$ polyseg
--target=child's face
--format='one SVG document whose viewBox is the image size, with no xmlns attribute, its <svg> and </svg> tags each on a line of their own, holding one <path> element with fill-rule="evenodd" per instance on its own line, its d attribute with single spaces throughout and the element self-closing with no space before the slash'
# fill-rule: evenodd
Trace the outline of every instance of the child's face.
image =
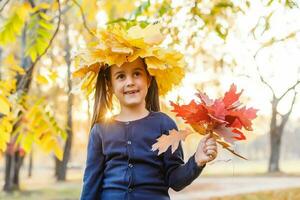
<svg viewBox="0 0 300 200">
<path fill-rule="evenodd" d="M 114 93 L 120 102 L 121 106 L 132 107 L 140 106 L 141 104 L 145 104 L 145 98 L 147 94 L 148 88 L 150 84 L 150 80 L 147 75 L 143 62 L 141 58 L 137 58 L 136 60 L 130 63 L 125 63 L 120 67 L 115 65 L 111 66 L 111 79 L 112 89 Z"/>
</svg>

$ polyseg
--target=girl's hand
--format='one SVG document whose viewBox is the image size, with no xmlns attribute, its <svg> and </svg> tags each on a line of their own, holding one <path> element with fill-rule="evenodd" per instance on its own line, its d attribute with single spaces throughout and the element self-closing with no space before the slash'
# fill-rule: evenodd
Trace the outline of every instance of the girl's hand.
<svg viewBox="0 0 300 200">
<path fill-rule="evenodd" d="M 195 160 L 198 166 L 202 166 L 209 162 L 213 160 L 217 157 L 217 145 L 216 140 L 217 139 L 213 138 L 213 134 L 207 134 L 201 139 L 198 145 L 197 150 L 195 154 Z"/>
</svg>

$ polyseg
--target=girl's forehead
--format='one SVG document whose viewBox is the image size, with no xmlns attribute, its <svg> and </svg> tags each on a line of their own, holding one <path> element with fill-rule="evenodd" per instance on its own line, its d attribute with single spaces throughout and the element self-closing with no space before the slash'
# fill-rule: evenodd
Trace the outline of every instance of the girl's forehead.
<svg viewBox="0 0 300 200">
<path fill-rule="evenodd" d="M 130 71 L 138 69 L 142 69 L 143 71 L 144 67 L 144 64 L 142 60 L 141 59 L 137 59 L 132 62 L 127 62 L 120 66 L 120 67 L 116 65 L 112 65 L 111 67 L 111 71 L 113 72 L 122 71 Z"/>
</svg>

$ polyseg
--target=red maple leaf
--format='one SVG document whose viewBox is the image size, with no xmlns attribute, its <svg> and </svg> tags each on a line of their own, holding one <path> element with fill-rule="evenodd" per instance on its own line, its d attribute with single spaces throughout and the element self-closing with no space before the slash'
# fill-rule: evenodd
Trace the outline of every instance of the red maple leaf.
<svg viewBox="0 0 300 200">
<path fill-rule="evenodd" d="M 237 93 L 237 89 L 235 84 L 232 84 L 229 91 L 225 93 L 224 97 L 214 100 L 210 99 L 206 94 L 199 91 L 195 94 L 200 100 L 200 104 L 193 100 L 188 104 L 184 105 L 180 105 L 170 101 L 171 105 L 173 108 L 172 112 L 175 112 L 177 117 L 181 117 L 187 123 L 199 134 L 205 134 L 213 132 L 215 137 L 220 145 L 232 153 L 244 159 L 244 157 L 236 153 L 231 147 L 232 142 L 247 139 L 241 129 L 244 128 L 249 131 L 253 130 L 252 127 L 252 121 L 256 116 L 257 109 L 251 108 L 246 109 L 246 107 L 239 108 L 242 104 L 238 101 L 243 91 L 242 89 L 240 93 Z M 164 152 L 170 144 L 173 152 L 177 145 L 182 135 L 173 134 L 168 136 L 161 136 L 165 138 L 160 139 L 158 143 L 154 145 L 155 148 L 160 149 L 160 153 Z M 188 135 L 184 135 L 185 138 Z"/>
<path fill-rule="evenodd" d="M 231 106 L 237 102 L 243 91 L 242 89 L 240 93 L 236 93 L 237 89 L 235 84 L 232 84 L 229 91 L 225 93 L 223 100 L 224 103 L 226 108 L 230 107 Z"/>
<path fill-rule="evenodd" d="M 226 111 L 224 102 L 223 101 L 218 99 L 219 100 L 215 100 L 213 104 L 211 106 L 207 107 L 206 107 L 208 111 L 208 115 L 217 123 L 228 123 L 225 120 Z"/>
<path fill-rule="evenodd" d="M 181 117 L 185 120 L 185 123 L 189 123 L 190 124 L 199 122 L 204 121 L 208 121 L 210 120 L 210 116 L 209 118 L 207 111 L 204 106 L 197 104 L 193 99 L 189 104 L 185 105 L 181 105 L 181 106 L 171 101 L 170 100 L 170 104 L 174 107 L 174 109 L 170 111 L 177 113 L 176 116 Z"/>
<path fill-rule="evenodd" d="M 198 96 L 202 102 L 203 103 L 207 106 L 210 106 L 215 102 L 209 98 L 206 93 L 202 93 L 202 92 L 198 90 L 198 93 L 196 93 L 196 96 Z"/>
<path fill-rule="evenodd" d="M 232 110 L 228 111 L 228 115 L 236 119 L 232 122 L 235 122 L 234 126 L 236 127 L 237 125 L 239 123 L 235 120 L 238 120 L 241 125 L 247 130 L 252 131 L 252 124 L 251 120 L 252 120 L 257 117 L 256 113 L 258 110 L 253 108 L 249 108 L 247 109 L 244 107 L 240 109 Z M 237 127 L 237 128 L 241 128 L 239 127 Z"/>
</svg>

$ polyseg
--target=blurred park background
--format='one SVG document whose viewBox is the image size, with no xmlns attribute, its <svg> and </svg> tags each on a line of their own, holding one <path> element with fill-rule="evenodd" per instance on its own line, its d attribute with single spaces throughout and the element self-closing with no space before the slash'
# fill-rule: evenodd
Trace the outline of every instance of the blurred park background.
<svg viewBox="0 0 300 200">
<path fill-rule="evenodd" d="M 0 0 L 0 182 L 1 188 L 0 199 L 79 199 L 83 172 L 85 166 L 86 150 L 93 104 L 93 95 L 87 96 L 80 90 L 80 80 L 72 79 L 71 73 L 75 70 L 74 57 L 77 51 L 91 42 L 95 31 L 114 23 L 122 23 L 131 26 L 138 23 L 144 26 L 159 21 L 162 25 L 162 31 L 165 36 L 164 46 L 174 48 L 184 53 L 187 63 L 186 76 L 181 85 L 170 92 L 161 101 L 162 111 L 168 113 L 182 129 L 186 125 L 170 111 L 169 99 L 186 103 L 195 98 L 194 94 L 198 89 L 205 92 L 212 98 L 218 98 L 227 91 L 232 83 L 236 84 L 239 91 L 243 89 L 242 102 L 248 106 L 259 109 L 258 116 L 254 121 L 253 127 L 254 131 L 246 132 L 247 139 L 235 144 L 234 149 L 249 160 L 243 160 L 221 149 L 216 160 L 208 164 L 200 177 L 181 192 L 169 191 L 173 200 L 186 199 L 300 199 L 300 61 L 300 1 L 292 0 L 154 0 L 61 0 L 52 1 L 27 0 Z M 200 136 L 191 134 L 184 143 L 185 161 L 195 152 Z"/>
</svg>

